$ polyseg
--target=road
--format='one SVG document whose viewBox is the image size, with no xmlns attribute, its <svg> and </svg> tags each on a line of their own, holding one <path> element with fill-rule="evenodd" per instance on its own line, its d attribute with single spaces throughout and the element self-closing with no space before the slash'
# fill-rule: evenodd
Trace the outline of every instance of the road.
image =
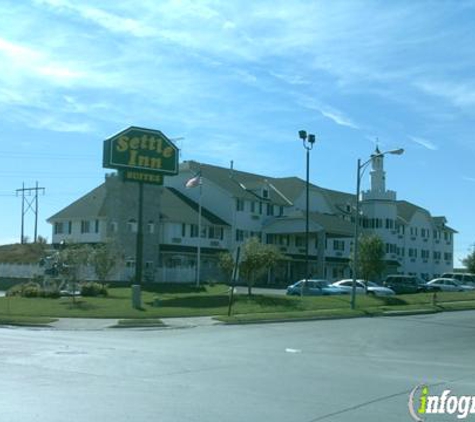
<svg viewBox="0 0 475 422">
<path fill-rule="evenodd" d="M 475 311 L 431 315 L 238 326 L 205 326 L 186 329 L 69 331 L 45 329 L 0 329 L 0 369 L 2 376 L 0 382 L 1 420 L 7 422 L 101 422 L 105 421 L 216 422 L 276 422 L 410 421 L 407 404 L 410 390 L 422 382 L 431 384 L 431 394 L 449 388 L 456 394 L 475 395 Z"/>
</svg>

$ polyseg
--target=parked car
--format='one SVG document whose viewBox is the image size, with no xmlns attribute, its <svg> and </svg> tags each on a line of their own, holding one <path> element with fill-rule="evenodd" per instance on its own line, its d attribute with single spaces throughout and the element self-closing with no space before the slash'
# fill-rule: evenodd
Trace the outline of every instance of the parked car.
<svg viewBox="0 0 475 422">
<path fill-rule="evenodd" d="M 392 289 L 385 287 L 379 285 L 371 281 L 360 280 L 356 280 L 356 294 L 364 294 L 366 290 L 365 287 L 365 283 L 367 283 L 367 292 L 369 295 L 380 296 L 388 296 L 396 294 Z M 353 280 L 351 279 L 345 279 L 332 283 L 332 285 L 340 288 L 346 293 L 350 294 L 352 290 Z"/>
<path fill-rule="evenodd" d="M 345 293 L 337 287 L 331 285 L 328 280 L 314 279 L 309 279 L 306 283 L 306 287 L 304 290 L 304 295 L 310 295 L 314 296 L 319 295 L 337 295 Z M 287 287 L 287 295 L 301 295 L 302 286 L 305 280 L 301 280 Z"/>
<path fill-rule="evenodd" d="M 391 289 L 397 294 L 401 294 L 416 293 L 420 292 L 427 291 L 427 288 L 419 283 L 417 277 L 408 275 L 401 275 L 397 274 L 395 275 L 388 275 L 383 283 L 383 286 Z"/>
<path fill-rule="evenodd" d="M 437 278 L 428 282 L 427 285 L 438 291 L 458 292 L 467 291 L 471 291 L 475 290 L 475 287 L 461 284 L 461 283 L 454 279 L 448 278 Z"/>
<path fill-rule="evenodd" d="M 440 278 L 447 278 L 454 279 L 460 282 L 464 285 L 468 285 L 475 286 L 475 274 L 467 273 L 462 273 L 446 272 L 448 273 L 443 273 Z"/>
</svg>

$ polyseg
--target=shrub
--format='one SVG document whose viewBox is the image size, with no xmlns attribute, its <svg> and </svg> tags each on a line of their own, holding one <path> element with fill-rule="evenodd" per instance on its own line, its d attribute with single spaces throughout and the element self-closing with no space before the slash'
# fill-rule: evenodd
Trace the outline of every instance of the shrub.
<svg viewBox="0 0 475 422">
<path fill-rule="evenodd" d="M 29 282 L 24 285 L 21 291 L 21 296 L 23 297 L 30 298 L 34 298 L 42 296 L 43 292 L 41 287 L 38 283 Z"/>
<path fill-rule="evenodd" d="M 56 289 L 51 289 L 45 290 L 39 283 L 32 281 L 24 283 L 15 285 L 6 292 L 6 295 L 11 297 L 14 296 L 18 296 L 28 298 L 36 298 L 40 297 L 47 298 L 59 298 L 61 293 Z"/>
<path fill-rule="evenodd" d="M 86 282 L 81 285 L 81 296 L 85 297 L 106 296 L 108 295 L 107 286 L 96 282 Z"/>
</svg>

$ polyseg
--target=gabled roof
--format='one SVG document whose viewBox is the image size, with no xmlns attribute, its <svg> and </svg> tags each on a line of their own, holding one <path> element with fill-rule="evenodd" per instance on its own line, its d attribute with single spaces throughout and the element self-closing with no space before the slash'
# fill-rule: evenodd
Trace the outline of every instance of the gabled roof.
<svg viewBox="0 0 475 422">
<path fill-rule="evenodd" d="M 234 197 L 251 200 L 269 201 L 275 204 L 284 206 L 291 205 L 300 197 L 306 186 L 306 182 L 298 177 L 289 177 L 277 178 L 245 172 L 207 164 L 203 164 L 193 161 L 186 161 L 181 165 L 180 170 L 190 170 L 195 173 L 201 172 L 202 177 L 208 179 L 228 192 Z M 318 190 L 329 200 L 330 206 L 337 204 L 341 206 L 345 204 L 354 202 L 354 195 L 323 188 L 313 184 L 310 184 L 311 189 Z M 267 189 L 269 193 L 268 199 L 262 197 L 262 191 L 263 187 Z"/>
<path fill-rule="evenodd" d="M 291 205 L 292 200 L 287 198 L 285 193 L 281 192 L 277 182 L 279 179 L 269 177 L 221 167 L 205 164 L 201 164 L 194 161 L 185 161 L 180 167 L 181 171 L 190 170 L 195 173 L 201 172 L 202 179 L 208 179 L 224 190 L 230 193 L 233 197 L 257 201 L 268 201 L 278 205 Z M 263 189 L 268 190 L 268 198 L 263 197 Z"/>
<path fill-rule="evenodd" d="M 446 225 L 447 219 L 444 217 L 432 217 L 429 211 L 423 208 L 411 203 L 407 201 L 397 201 L 397 209 L 398 217 L 404 221 L 405 223 L 409 223 L 411 219 L 412 219 L 416 212 L 420 212 L 425 214 L 431 221 L 435 228 L 451 231 L 457 234 L 456 230 L 455 230 Z"/>
<path fill-rule="evenodd" d="M 82 197 L 72 203 L 46 220 L 50 223 L 52 220 L 65 219 L 90 218 L 105 217 L 105 215 L 103 207 L 106 194 L 105 182 Z"/>
<path fill-rule="evenodd" d="M 430 218 L 431 218 L 430 213 L 425 209 L 418 206 L 407 201 L 397 201 L 397 215 L 406 222 L 409 223 L 410 221 L 417 211 L 421 212 L 425 214 Z"/>
<path fill-rule="evenodd" d="M 334 215 L 315 212 L 309 212 L 309 220 L 311 227 L 316 225 L 322 227 L 327 234 L 330 234 L 348 237 L 352 237 L 354 232 L 354 226 L 351 222 Z M 290 223 L 297 220 L 303 222 L 300 226 L 303 234 L 304 230 L 305 214 L 303 211 L 297 211 L 288 216 L 278 217 L 270 221 L 265 227 L 265 229 L 273 228 L 271 226 L 282 226 L 282 223 L 288 222 Z"/>
<path fill-rule="evenodd" d="M 105 182 L 46 220 L 50 223 L 56 220 L 87 219 L 92 219 L 106 217 L 104 209 L 107 188 Z M 198 224 L 198 204 L 172 188 L 163 188 L 161 211 L 161 215 L 170 221 L 178 221 L 184 223 Z M 225 226 L 229 224 L 202 206 L 202 224 L 220 225 Z"/>
<path fill-rule="evenodd" d="M 163 200 L 162 207 L 162 215 L 168 219 L 174 221 L 185 222 L 189 222 L 194 224 L 198 224 L 198 220 L 199 204 L 184 195 L 174 188 L 169 187 L 164 189 L 162 200 Z M 212 225 L 229 226 L 229 224 L 202 206 L 202 216 L 203 222 L 207 222 Z"/>
</svg>

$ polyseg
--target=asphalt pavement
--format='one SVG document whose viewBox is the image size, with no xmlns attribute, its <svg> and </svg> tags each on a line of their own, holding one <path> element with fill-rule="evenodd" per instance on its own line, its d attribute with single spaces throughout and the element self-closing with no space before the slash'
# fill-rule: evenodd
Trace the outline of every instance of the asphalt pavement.
<svg viewBox="0 0 475 422">
<path fill-rule="evenodd" d="M 408 402 L 410 390 L 422 383 L 428 384 L 433 394 L 448 388 L 455 394 L 475 395 L 475 369 L 473 363 L 475 344 L 475 311 L 415 316 L 284 323 L 238 326 L 200 325 L 190 329 L 79 330 L 0 328 L 0 372 L 1 421 L 10 422 L 61 422 L 146 421 L 175 422 L 200 421 L 211 422 L 274 421 L 278 422 L 409 421 Z M 458 420 L 453 414 L 437 420 Z"/>
</svg>

